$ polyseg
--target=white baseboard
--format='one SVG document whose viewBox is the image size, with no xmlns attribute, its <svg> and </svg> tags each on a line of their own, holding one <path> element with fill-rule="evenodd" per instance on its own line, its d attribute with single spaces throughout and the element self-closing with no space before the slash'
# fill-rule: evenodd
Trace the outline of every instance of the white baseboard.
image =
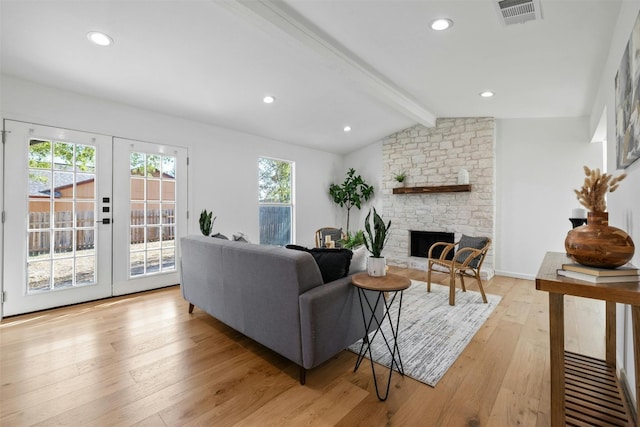
<svg viewBox="0 0 640 427">
<path fill-rule="evenodd" d="M 530 280 L 535 280 L 535 276 L 533 275 L 518 273 L 500 270 L 496 270 L 495 273 L 496 275 L 510 277 L 521 279 Z"/>
</svg>

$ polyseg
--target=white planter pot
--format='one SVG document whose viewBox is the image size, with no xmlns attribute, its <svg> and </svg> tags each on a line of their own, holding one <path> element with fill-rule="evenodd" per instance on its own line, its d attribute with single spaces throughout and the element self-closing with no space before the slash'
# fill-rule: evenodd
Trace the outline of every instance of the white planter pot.
<svg viewBox="0 0 640 427">
<path fill-rule="evenodd" d="M 374 257 L 369 257 L 367 264 L 367 272 L 369 276 L 377 277 L 381 277 L 386 275 L 386 261 L 385 257 L 376 258 Z"/>
</svg>

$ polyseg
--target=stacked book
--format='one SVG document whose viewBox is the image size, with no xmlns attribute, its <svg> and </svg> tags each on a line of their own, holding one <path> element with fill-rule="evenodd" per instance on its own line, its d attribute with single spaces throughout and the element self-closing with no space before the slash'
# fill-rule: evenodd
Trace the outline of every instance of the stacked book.
<svg viewBox="0 0 640 427">
<path fill-rule="evenodd" d="M 640 282 L 640 269 L 630 264 L 628 264 L 612 269 L 608 269 L 585 266 L 577 263 L 562 264 L 562 268 L 557 270 L 557 274 L 562 276 L 594 283 Z"/>
</svg>

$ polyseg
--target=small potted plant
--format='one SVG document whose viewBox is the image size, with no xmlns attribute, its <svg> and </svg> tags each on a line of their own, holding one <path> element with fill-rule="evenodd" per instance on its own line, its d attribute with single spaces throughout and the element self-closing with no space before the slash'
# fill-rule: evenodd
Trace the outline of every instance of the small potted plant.
<svg viewBox="0 0 640 427">
<path fill-rule="evenodd" d="M 401 187 L 405 185 L 406 183 L 406 174 L 405 170 L 394 175 L 394 180 L 398 182 Z"/>
<path fill-rule="evenodd" d="M 390 235 L 389 231 L 391 223 L 391 220 L 385 225 L 384 221 L 373 207 L 373 230 L 370 222 L 371 210 L 369 212 L 365 220 L 365 229 L 364 244 L 366 248 L 371 254 L 368 260 L 367 267 L 367 271 L 370 276 L 379 277 L 386 275 L 386 259 L 381 255 L 385 245 Z"/>
<path fill-rule="evenodd" d="M 214 211 L 208 212 L 205 208 L 201 213 L 199 220 L 200 230 L 204 236 L 210 236 L 216 217 L 212 217 Z"/>
</svg>

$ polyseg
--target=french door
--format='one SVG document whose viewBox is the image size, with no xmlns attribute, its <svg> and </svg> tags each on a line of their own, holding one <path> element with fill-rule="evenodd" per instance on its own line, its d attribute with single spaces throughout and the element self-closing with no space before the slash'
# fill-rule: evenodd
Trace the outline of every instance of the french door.
<svg viewBox="0 0 640 427">
<path fill-rule="evenodd" d="M 186 233 L 186 150 L 122 140 L 108 136 L 7 120 L 4 165 L 5 220 L 4 225 L 4 290 L 3 317 L 170 285 L 178 283 L 179 236 Z"/>
<path fill-rule="evenodd" d="M 111 214 L 102 210 L 111 206 L 112 184 L 112 139 L 105 136 L 10 121 L 5 121 L 6 136 L 4 167 L 5 204 L 4 243 L 4 294 L 3 315 L 6 316 L 111 296 L 111 261 L 112 227 L 105 219 L 111 218 Z"/>
<path fill-rule="evenodd" d="M 118 138 L 114 138 L 114 157 L 119 160 L 114 167 L 114 186 L 117 190 L 114 199 L 114 215 L 116 219 L 114 226 L 114 274 L 113 295 L 119 295 L 162 287 L 179 283 L 178 263 L 178 243 L 180 235 L 186 235 L 187 171 L 187 156 L 186 149 Z"/>
</svg>

